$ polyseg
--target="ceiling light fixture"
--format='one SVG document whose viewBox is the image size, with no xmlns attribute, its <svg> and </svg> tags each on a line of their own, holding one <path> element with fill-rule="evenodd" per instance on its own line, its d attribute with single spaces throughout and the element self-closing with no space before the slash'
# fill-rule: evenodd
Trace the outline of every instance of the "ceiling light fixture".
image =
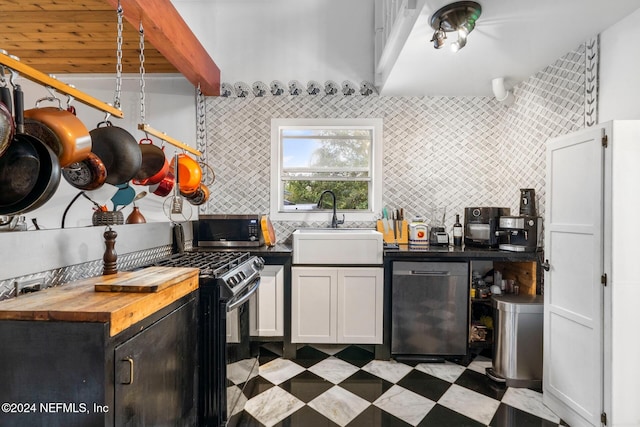
<svg viewBox="0 0 640 427">
<path fill-rule="evenodd" d="M 460 1 L 445 6 L 436 11 L 431 17 L 430 24 L 435 31 L 431 40 L 434 44 L 434 48 L 439 49 L 443 47 L 447 32 L 458 32 L 458 40 L 450 46 L 454 52 L 466 46 L 468 34 L 475 28 L 475 24 L 481 13 L 481 4 L 471 1 Z"/>
</svg>

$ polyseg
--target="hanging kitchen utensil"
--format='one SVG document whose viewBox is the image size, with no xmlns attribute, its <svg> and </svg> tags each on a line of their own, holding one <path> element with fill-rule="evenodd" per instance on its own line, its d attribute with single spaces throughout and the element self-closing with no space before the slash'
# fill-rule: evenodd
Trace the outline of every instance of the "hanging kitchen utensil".
<svg viewBox="0 0 640 427">
<path fill-rule="evenodd" d="M 23 133 L 23 111 L 24 106 L 23 93 L 20 87 L 17 83 L 14 87 L 14 93 L 16 133 L 7 151 L 0 158 L 0 215 L 14 215 L 36 209 L 41 206 L 52 197 L 59 185 L 61 173 L 57 156 L 43 142 L 32 136 Z"/>
<path fill-rule="evenodd" d="M 57 154 L 61 168 L 71 164 L 85 159 L 91 151 L 92 146 L 91 137 L 87 128 L 75 115 L 63 108 L 60 99 L 51 96 L 38 99 L 34 109 L 29 109 L 24 112 L 25 121 L 24 125 L 25 133 L 37 137 Z M 57 102 L 57 107 L 39 107 L 42 101 Z"/>
<path fill-rule="evenodd" d="M 168 173 L 170 166 L 163 149 L 153 144 L 153 141 L 149 138 L 144 138 L 140 140 L 139 145 L 142 157 L 142 162 L 139 170 L 132 181 L 133 184 L 140 185 L 151 185 L 156 184 L 162 180 Z"/>
<path fill-rule="evenodd" d="M 185 205 L 179 191 L 181 175 L 182 171 L 180 167 L 176 167 L 173 171 L 175 175 L 175 183 L 173 187 L 173 196 L 164 200 L 163 207 L 164 213 L 172 222 L 187 221 L 191 218 L 191 209 L 189 204 Z M 179 164 L 178 160 L 180 155 L 176 153 L 174 157 L 173 164 Z"/>
<path fill-rule="evenodd" d="M 5 78 L 5 66 L 0 69 L 0 128 L 0 156 L 6 151 L 15 133 L 15 126 L 11 111 L 11 94 Z"/>
<path fill-rule="evenodd" d="M 201 183 L 198 189 L 192 194 L 184 197 L 191 205 L 198 206 L 204 204 L 209 198 L 210 192 L 207 186 Z"/>
<path fill-rule="evenodd" d="M 136 195 L 135 190 L 127 183 L 116 185 L 119 189 L 116 193 L 111 199 L 114 206 L 112 211 L 119 211 L 118 207 L 120 206 L 123 208 L 128 205 L 132 203 Z"/>
<path fill-rule="evenodd" d="M 107 171 L 105 166 L 101 159 L 95 154 L 90 152 L 84 160 L 72 164 L 62 169 L 62 175 L 68 183 L 77 188 L 84 190 L 94 190 L 101 187 L 105 183 L 107 175 Z"/>
<path fill-rule="evenodd" d="M 198 189 L 201 182 L 202 174 L 202 169 L 196 160 L 185 154 L 177 154 L 170 167 L 173 172 L 174 176 L 178 177 L 177 169 L 179 172 L 180 181 L 176 180 L 177 185 L 178 183 L 179 191 L 184 195 L 191 195 Z"/>
<path fill-rule="evenodd" d="M 171 193 L 174 187 L 175 183 L 175 178 L 172 171 L 169 171 L 165 177 L 161 181 L 156 184 L 149 186 L 149 191 L 154 194 L 161 197 L 165 197 Z"/>
</svg>

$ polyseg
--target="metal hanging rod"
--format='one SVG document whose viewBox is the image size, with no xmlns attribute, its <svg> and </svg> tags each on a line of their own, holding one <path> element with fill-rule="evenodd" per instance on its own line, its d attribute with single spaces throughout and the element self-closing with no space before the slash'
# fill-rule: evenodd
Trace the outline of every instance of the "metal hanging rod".
<svg viewBox="0 0 640 427">
<path fill-rule="evenodd" d="M 148 134 L 152 135 L 164 141 L 181 149 L 190 152 L 196 156 L 200 156 L 203 154 L 201 152 L 175 139 L 170 137 L 164 133 L 157 130 L 153 128 L 146 124 L 138 124 L 138 129 Z"/>
<path fill-rule="evenodd" d="M 76 100 L 81 102 L 87 105 L 119 118 L 123 118 L 124 114 L 121 110 L 109 104 L 103 102 L 85 93 L 31 67 L 5 54 L 0 53 L 0 63 L 6 67 L 35 82 L 47 87 L 50 87 L 61 93 L 71 96 Z"/>
</svg>

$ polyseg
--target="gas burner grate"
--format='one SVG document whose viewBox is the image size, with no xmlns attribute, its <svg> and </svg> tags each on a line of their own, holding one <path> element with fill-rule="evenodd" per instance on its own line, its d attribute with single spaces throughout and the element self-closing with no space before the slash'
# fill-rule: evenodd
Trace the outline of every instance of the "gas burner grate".
<svg viewBox="0 0 640 427">
<path fill-rule="evenodd" d="M 200 269 L 200 276 L 207 276 L 218 277 L 230 270 L 249 260 L 251 254 L 240 252 L 185 252 L 185 253 L 174 255 L 167 259 L 156 262 L 154 265 L 158 266 L 177 267 L 191 267 Z"/>
</svg>

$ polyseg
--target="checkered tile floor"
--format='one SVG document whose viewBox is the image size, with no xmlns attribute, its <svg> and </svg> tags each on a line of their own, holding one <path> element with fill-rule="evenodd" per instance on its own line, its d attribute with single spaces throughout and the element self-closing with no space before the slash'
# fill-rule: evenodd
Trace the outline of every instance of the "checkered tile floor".
<svg viewBox="0 0 640 427">
<path fill-rule="evenodd" d="M 542 394 L 531 389 L 509 388 L 491 381 L 484 373 L 485 368 L 491 366 L 491 359 L 478 355 L 467 367 L 451 362 L 408 365 L 394 361 L 374 360 L 373 351 L 365 346 L 305 346 L 298 349 L 296 359 L 288 360 L 280 357 L 277 347 L 266 344 L 261 350 L 259 374 L 248 381 L 245 391 L 246 404 L 243 411 L 233 415 L 231 424 L 254 427 L 289 426 L 293 427 L 338 426 L 361 427 L 430 426 L 476 426 L 517 427 L 566 425 L 542 403 Z"/>
</svg>

